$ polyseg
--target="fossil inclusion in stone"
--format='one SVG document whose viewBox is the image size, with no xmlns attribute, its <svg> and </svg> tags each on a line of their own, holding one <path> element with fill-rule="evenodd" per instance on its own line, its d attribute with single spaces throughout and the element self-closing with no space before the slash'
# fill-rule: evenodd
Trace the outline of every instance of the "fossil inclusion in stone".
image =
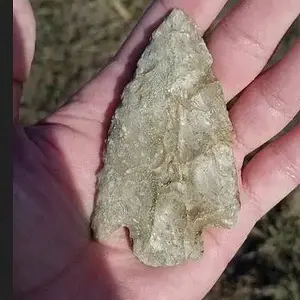
<svg viewBox="0 0 300 300">
<path fill-rule="evenodd" d="M 207 227 L 220 227 L 229 228 L 235 224 L 240 205 L 238 199 L 237 178 L 234 164 L 231 139 L 232 128 L 228 115 L 221 87 L 211 71 L 212 59 L 202 38 L 197 34 L 197 30 L 189 18 L 180 10 L 175 9 L 153 34 L 152 39 L 139 60 L 134 78 L 124 89 L 121 105 L 117 108 L 111 124 L 103 168 L 99 174 L 97 187 L 98 191 L 91 223 L 95 238 L 99 241 L 104 240 L 119 227 L 128 227 L 133 243 L 133 252 L 144 263 L 151 266 L 174 265 L 181 263 L 188 259 L 196 259 L 201 256 L 203 245 L 201 238 L 202 231 Z"/>
</svg>

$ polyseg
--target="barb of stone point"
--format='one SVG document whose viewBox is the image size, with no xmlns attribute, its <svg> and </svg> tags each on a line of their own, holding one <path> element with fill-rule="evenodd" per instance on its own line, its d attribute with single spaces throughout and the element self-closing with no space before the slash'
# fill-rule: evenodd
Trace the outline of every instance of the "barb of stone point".
<svg viewBox="0 0 300 300">
<path fill-rule="evenodd" d="M 100 241 L 108 238 L 111 233 L 122 226 L 127 227 L 133 240 L 133 253 L 145 264 L 155 266 L 180 264 L 187 259 L 199 259 L 203 250 L 201 235 L 203 230 L 208 226 L 229 228 L 235 224 L 239 208 L 237 177 L 235 169 L 231 142 L 232 128 L 228 115 L 221 87 L 211 71 L 212 59 L 202 38 L 197 34 L 197 30 L 189 18 L 182 11 L 175 9 L 154 33 L 151 41 L 139 60 L 134 78 L 125 88 L 122 97 L 122 103 L 116 111 L 111 124 L 103 168 L 100 172 L 97 185 L 98 193 L 92 218 L 92 228 L 96 239 Z"/>
</svg>

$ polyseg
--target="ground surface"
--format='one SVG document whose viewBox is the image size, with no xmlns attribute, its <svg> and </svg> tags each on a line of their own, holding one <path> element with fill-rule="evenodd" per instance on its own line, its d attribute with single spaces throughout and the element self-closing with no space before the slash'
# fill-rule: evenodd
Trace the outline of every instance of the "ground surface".
<svg viewBox="0 0 300 300">
<path fill-rule="evenodd" d="M 25 90 L 25 100 L 22 104 L 21 111 L 21 119 L 23 124 L 31 124 L 53 111 L 60 105 L 83 83 L 105 65 L 109 58 L 113 55 L 132 27 L 149 1 L 145 0 L 44 0 L 31 0 L 37 20 L 37 48 L 31 76 Z M 300 188 L 274 209 L 262 220 L 258 223 L 245 244 L 211 292 L 205 300 L 229 299 L 234 300 L 238 299 L 249 300 L 257 299 L 272 300 L 300 300 Z M 300 36 L 300 20 L 298 20 L 291 29 L 279 49 L 279 54 L 275 56 L 275 60 L 279 59 L 292 43 L 295 36 Z"/>
</svg>

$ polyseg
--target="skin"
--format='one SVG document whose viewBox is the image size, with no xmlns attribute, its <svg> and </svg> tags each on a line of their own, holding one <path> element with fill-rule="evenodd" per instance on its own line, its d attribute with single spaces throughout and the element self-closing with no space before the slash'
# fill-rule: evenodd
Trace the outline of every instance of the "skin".
<svg viewBox="0 0 300 300">
<path fill-rule="evenodd" d="M 283 35 L 300 12 L 300 0 L 279 1 L 275 0 L 244 0 L 218 25 L 209 38 L 208 45 L 214 59 L 214 71 L 223 86 L 227 101 L 242 91 L 238 100 L 230 110 L 230 116 L 234 129 L 234 152 L 240 180 L 241 210 L 238 223 L 232 230 L 208 229 L 205 233 L 205 253 L 201 260 L 170 268 L 152 268 L 144 266 L 132 256 L 125 229 L 118 230 L 104 245 L 92 241 L 89 225 L 95 191 L 96 174 L 101 166 L 101 152 L 111 116 L 120 97 L 121 91 L 132 75 L 134 66 L 152 31 L 166 13 L 173 7 L 183 8 L 198 25 L 201 35 L 205 32 L 226 1 L 222 0 L 157 0 L 149 8 L 122 47 L 105 69 L 76 93 L 68 102 L 55 113 L 32 127 L 22 128 L 18 122 L 18 105 L 22 92 L 22 84 L 28 77 L 33 56 L 35 39 L 35 22 L 28 0 L 14 0 L 13 102 L 14 108 L 14 224 L 13 248 L 14 299 L 131 299 L 135 300 L 162 299 L 179 299 L 192 300 L 201 299 L 209 291 L 246 238 L 257 221 L 300 183 L 300 129 L 299 125 L 277 140 L 272 142 L 255 156 L 245 168 L 241 170 L 244 157 L 276 134 L 296 115 L 300 107 L 300 41 L 298 40 L 289 52 L 280 62 L 264 73 L 260 73 Z"/>
</svg>

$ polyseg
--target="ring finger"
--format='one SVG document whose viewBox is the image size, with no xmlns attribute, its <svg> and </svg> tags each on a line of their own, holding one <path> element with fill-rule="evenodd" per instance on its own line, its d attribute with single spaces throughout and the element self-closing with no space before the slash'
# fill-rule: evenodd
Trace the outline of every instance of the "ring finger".
<svg viewBox="0 0 300 300">
<path fill-rule="evenodd" d="M 238 100 L 233 106 L 230 111 L 230 117 L 234 128 L 235 138 L 234 140 L 237 158 L 237 161 L 242 163 L 243 157 L 260 146 L 278 133 L 290 122 L 300 109 L 300 87 L 299 83 L 300 73 L 300 41 L 298 41 L 286 56 L 282 60 L 260 76 L 243 92 Z"/>
</svg>

